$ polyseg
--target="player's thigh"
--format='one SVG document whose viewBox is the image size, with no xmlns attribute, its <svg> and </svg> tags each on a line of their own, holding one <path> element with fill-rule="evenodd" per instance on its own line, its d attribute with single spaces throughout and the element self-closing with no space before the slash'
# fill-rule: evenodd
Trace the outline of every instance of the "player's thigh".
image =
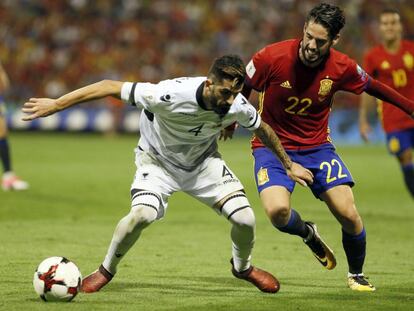
<svg viewBox="0 0 414 311">
<path fill-rule="evenodd" d="M 403 135 L 406 135 L 407 137 L 406 141 L 403 142 L 403 146 L 400 148 L 402 149 L 398 155 L 397 154 L 397 158 L 401 165 L 404 166 L 412 164 L 413 160 L 412 149 L 413 151 L 414 145 L 414 128 L 412 129 L 408 129 L 405 131 L 403 131 Z"/>
<path fill-rule="evenodd" d="M 409 129 L 407 130 L 397 131 L 389 133 L 386 136 L 387 144 L 387 148 L 390 154 L 394 155 L 397 158 L 401 165 L 409 165 L 412 161 L 412 154 L 411 150 L 414 145 L 414 130 Z"/>
<path fill-rule="evenodd" d="M 291 194 L 284 186 L 271 186 L 263 189 L 260 193 L 260 197 L 262 205 L 265 210 L 266 214 L 270 217 L 272 217 L 280 214 L 284 214 L 289 215 Z"/>
<path fill-rule="evenodd" d="M 6 120 L 5 116 L 0 113 L 0 139 L 5 138 L 7 135 L 7 127 Z M 1 103 L 0 105 L 1 107 Z"/>
<path fill-rule="evenodd" d="M 347 185 L 338 185 L 327 190 L 327 191 L 320 194 L 320 198 L 326 203 L 329 208 L 331 212 L 336 218 L 344 227 L 349 232 L 359 233 L 362 229 L 362 222 L 358 212 L 356 208 L 353 193 L 351 187 Z"/>
<path fill-rule="evenodd" d="M 264 189 L 271 188 L 277 186 L 285 188 L 289 193 L 293 192 L 295 186 L 295 182 L 288 177 L 285 169 L 277 157 L 267 148 L 257 148 L 253 151 L 254 161 L 255 179 L 257 188 L 259 193 L 262 193 Z"/>
<path fill-rule="evenodd" d="M 201 165 L 199 169 L 192 174 L 192 178 L 188 179 L 183 187 L 183 190 L 200 201 L 211 207 L 217 206 L 220 201 L 237 191 L 243 191 L 243 186 L 237 176 L 229 167 L 221 157 L 210 157 Z"/>
<path fill-rule="evenodd" d="M 136 159 L 135 161 L 137 168 L 131 187 L 131 193 L 133 198 L 139 190 L 140 191 L 144 190 L 154 194 L 160 198 L 162 208 L 157 218 L 163 217 L 168 204 L 168 200 L 172 193 L 173 193 L 181 189 L 176 181 L 176 177 L 173 176 L 164 169 L 157 159 L 152 156 L 147 152 L 140 152 L 136 155 Z"/>
<path fill-rule="evenodd" d="M 321 198 L 320 195 L 332 188 L 342 185 L 347 185 L 351 187 L 355 184 L 354 183 L 351 173 L 343 161 L 336 152 L 334 148 L 328 148 L 324 147 L 318 150 L 312 151 L 308 154 L 304 154 L 297 158 L 298 162 L 305 167 L 311 170 L 314 175 L 314 181 L 310 188 L 316 198 Z"/>
<path fill-rule="evenodd" d="M 397 156 L 398 160 L 402 166 L 410 165 L 413 161 L 412 153 L 412 149 L 410 148 L 411 149 L 407 149 L 400 153 L 398 157 Z"/>
</svg>

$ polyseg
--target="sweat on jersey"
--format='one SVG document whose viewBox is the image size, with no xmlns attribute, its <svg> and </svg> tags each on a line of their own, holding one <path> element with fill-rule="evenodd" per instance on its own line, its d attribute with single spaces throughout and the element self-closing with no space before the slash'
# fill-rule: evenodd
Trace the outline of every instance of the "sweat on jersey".
<svg viewBox="0 0 414 311">
<path fill-rule="evenodd" d="M 369 82 L 370 78 L 360 66 L 346 55 L 331 48 L 328 56 L 317 68 L 306 67 L 299 58 L 300 39 L 295 39 L 272 44 L 265 47 L 254 55 L 246 68 L 247 73 L 246 86 L 261 93 L 259 108 L 263 121 L 270 125 L 276 133 L 286 150 L 297 150 L 313 148 L 321 145 L 330 142 L 328 123 L 329 115 L 333 101 L 334 94 L 341 90 L 359 94 L 365 90 Z M 252 148 L 264 146 L 257 137 L 252 140 Z"/>
<path fill-rule="evenodd" d="M 138 146 L 144 150 L 150 151 L 162 162 L 187 171 L 192 171 L 207 158 L 217 152 L 217 138 L 223 128 L 235 122 L 250 130 L 255 130 L 260 126 L 261 118 L 254 108 L 242 94 L 237 95 L 227 114 L 222 116 L 211 110 L 207 110 L 202 99 L 202 93 L 206 77 L 186 77 L 162 81 L 157 84 L 147 83 L 135 83 L 127 82 L 122 85 L 121 96 L 123 101 L 142 109 L 140 121 L 140 139 Z"/>
</svg>

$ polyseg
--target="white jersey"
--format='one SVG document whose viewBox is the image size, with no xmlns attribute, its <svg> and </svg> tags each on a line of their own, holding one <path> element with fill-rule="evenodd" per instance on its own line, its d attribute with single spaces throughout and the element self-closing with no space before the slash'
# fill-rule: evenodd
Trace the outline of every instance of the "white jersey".
<svg viewBox="0 0 414 311">
<path fill-rule="evenodd" d="M 155 155 L 161 162 L 166 164 L 170 167 L 182 169 L 186 171 L 192 171 L 208 157 L 217 152 L 217 139 L 222 129 L 237 121 L 241 126 L 251 130 L 257 129 L 261 122 L 260 116 L 255 109 L 241 93 L 237 95 L 228 113 L 222 116 L 213 111 L 205 109 L 201 96 L 206 77 L 196 77 L 194 78 L 181 78 L 161 81 L 157 84 L 147 83 L 135 83 L 127 82 L 123 84 L 121 94 L 122 100 L 143 110 L 140 120 L 140 130 L 141 136 L 138 147 Z"/>
</svg>

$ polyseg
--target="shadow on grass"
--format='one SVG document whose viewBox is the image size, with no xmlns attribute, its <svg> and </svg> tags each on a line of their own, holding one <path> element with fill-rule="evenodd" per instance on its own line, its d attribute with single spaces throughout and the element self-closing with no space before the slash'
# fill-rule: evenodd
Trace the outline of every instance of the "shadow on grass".
<svg viewBox="0 0 414 311">
<path fill-rule="evenodd" d="M 175 295 L 177 292 L 190 293 L 201 295 L 206 295 L 210 296 L 212 294 L 220 296 L 227 296 L 233 294 L 240 294 L 240 288 L 245 286 L 253 286 L 240 280 L 240 283 L 236 280 L 226 277 L 160 277 L 154 277 L 154 282 L 124 282 L 120 281 L 111 283 L 110 291 L 130 291 L 131 289 L 138 290 L 155 290 L 166 294 L 170 293 Z"/>
</svg>

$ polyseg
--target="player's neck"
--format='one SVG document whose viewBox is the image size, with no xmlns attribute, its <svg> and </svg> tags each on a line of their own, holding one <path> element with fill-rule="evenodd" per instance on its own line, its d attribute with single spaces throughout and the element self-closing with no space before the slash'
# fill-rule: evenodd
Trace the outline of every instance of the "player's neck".
<svg viewBox="0 0 414 311">
<path fill-rule="evenodd" d="M 388 41 L 384 41 L 383 44 L 384 47 L 386 51 L 392 54 L 394 54 L 398 52 L 400 48 L 401 43 L 401 39 L 399 38 L 397 39 Z"/>
</svg>

